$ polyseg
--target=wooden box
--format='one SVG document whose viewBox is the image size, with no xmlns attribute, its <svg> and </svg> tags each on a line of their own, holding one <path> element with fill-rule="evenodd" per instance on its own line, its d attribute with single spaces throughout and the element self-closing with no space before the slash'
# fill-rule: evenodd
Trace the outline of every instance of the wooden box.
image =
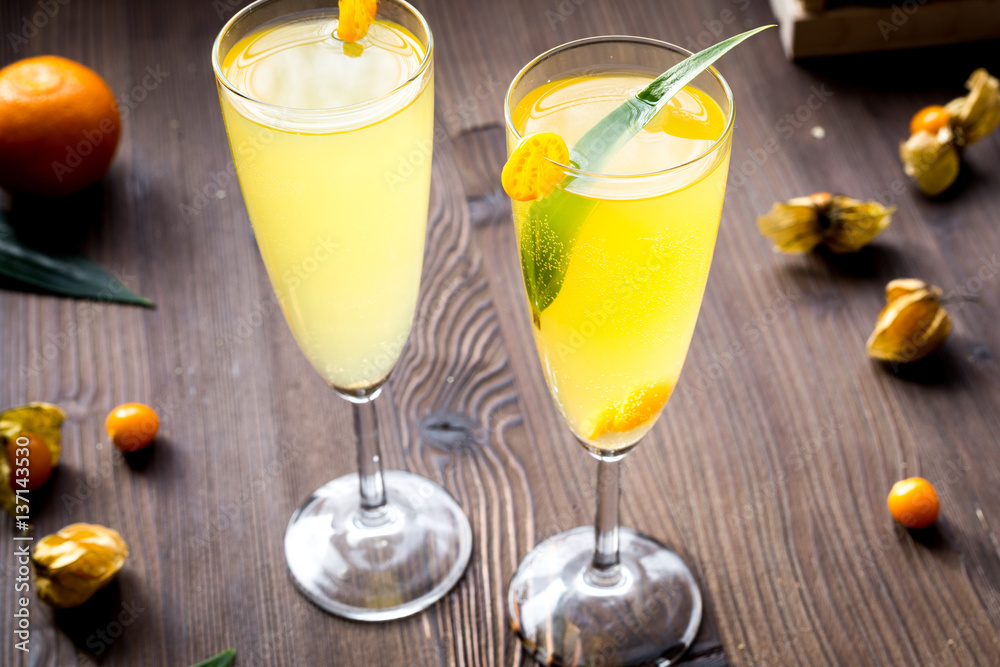
<svg viewBox="0 0 1000 667">
<path fill-rule="evenodd" d="M 789 58 L 795 58 L 911 48 L 1000 38 L 1000 0 L 869 0 L 865 2 L 842 0 L 769 0 L 780 25 L 782 43 Z"/>
</svg>

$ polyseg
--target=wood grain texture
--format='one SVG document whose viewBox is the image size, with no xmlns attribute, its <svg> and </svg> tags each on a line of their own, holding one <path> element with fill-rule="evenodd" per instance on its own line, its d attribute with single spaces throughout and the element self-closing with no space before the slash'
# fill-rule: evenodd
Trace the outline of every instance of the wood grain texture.
<svg viewBox="0 0 1000 667">
<path fill-rule="evenodd" d="M 113 172 L 76 212 L 91 224 L 83 249 L 159 305 L 152 311 L 0 291 L 0 407 L 47 399 L 67 410 L 63 459 L 44 502 L 33 510 L 39 535 L 83 519 L 120 529 L 133 551 L 120 581 L 79 611 L 55 613 L 32 600 L 32 665 L 188 665 L 233 645 L 240 665 L 528 665 L 504 619 L 505 587 L 518 561 L 542 538 L 592 520 L 595 465 L 571 438 L 547 392 L 530 339 L 507 204 L 496 181 L 504 157 L 502 103 L 508 81 L 533 56 L 564 41 L 596 34 L 626 33 L 658 37 L 693 49 L 773 19 L 765 3 L 744 1 L 420 1 L 437 39 L 437 140 L 427 251 L 418 315 L 410 342 L 378 406 L 386 465 L 423 474 L 448 487 L 467 512 L 476 533 L 472 566 L 453 593 L 417 617 L 380 625 L 349 623 L 323 614 L 295 592 L 285 570 L 281 539 L 289 515 L 312 489 L 354 467 L 350 409 L 326 388 L 297 348 L 273 299 L 234 178 L 209 62 L 210 45 L 233 8 L 227 0 L 160 3 L 70 0 L 15 49 L 6 34 L 24 32 L 41 9 L 37 0 L 11 0 L 0 5 L 0 65 L 31 54 L 56 53 L 83 61 L 104 75 L 128 112 Z M 696 665 L 1000 665 L 1000 383 L 996 313 L 1000 311 L 1000 135 L 988 138 L 967 151 L 967 169 L 955 194 L 933 202 L 919 197 L 902 174 L 895 153 L 914 109 L 953 98 L 976 65 L 1000 71 L 997 45 L 811 63 L 808 70 L 786 63 L 776 33 L 763 35 L 719 63 L 734 89 L 738 121 L 722 228 L 698 328 L 678 391 L 646 442 L 626 459 L 622 521 L 673 546 L 690 564 L 706 595 L 706 622 L 688 660 Z M 818 190 L 836 191 L 897 206 L 894 225 L 871 249 L 850 258 L 774 256 L 753 222 L 774 201 Z M 915 368 L 895 372 L 867 360 L 862 347 L 883 301 L 885 281 L 912 275 L 983 302 L 949 305 L 956 328 L 943 350 Z M 102 430 L 107 410 L 128 399 L 156 406 L 164 426 L 150 461 L 133 468 L 111 449 Z M 895 527 L 884 508 L 892 482 L 914 473 L 934 481 L 942 498 L 942 518 L 933 534 L 912 535 Z M 0 528 L 0 610 L 14 609 L 12 532 Z M 30 664 L 4 640 L 0 664 Z M 1 612 L 0 634 L 11 638 L 13 618 Z M 149 68 L 162 74 L 158 84 L 142 86 Z"/>
</svg>

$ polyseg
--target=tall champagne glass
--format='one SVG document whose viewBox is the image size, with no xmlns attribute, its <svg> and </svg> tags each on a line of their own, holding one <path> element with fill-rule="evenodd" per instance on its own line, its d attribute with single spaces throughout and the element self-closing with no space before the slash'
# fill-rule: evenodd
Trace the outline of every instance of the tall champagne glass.
<svg viewBox="0 0 1000 667">
<path fill-rule="evenodd" d="M 292 516 L 285 535 L 285 556 L 294 582 L 309 599 L 330 612 L 357 620 L 379 621 L 413 614 L 442 597 L 461 577 L 471 554 L 471 527 L 459 506 L 443 488 L 423 477 L 400 471 L 382 471 L 374 401 L 400 356 L 412 326 L 421 273 L 429 198 L 433 121 L 433 39 L 427 23 L 413 7 L 401 0 L 380 0 L 376 20 L 361 40 L 349 44 L 337 38 L 337 0 L 258 0 L 237 13 L 217 36 L 212 56 L 227 132 L 244 200 L 270 280 L 297 343 L 329 386 L 352 405 L 359 472 L 338 478 L 315 490 Z"/>
<path fill-rule="evenodd" d="M 564 177 L 552 194 L 534 202 L 513 202 L 514 221 L 532 329 L 543 372 L 555 403 L 578 440 L 598 461 L 596 527 L 578 527 L 545 540 L 524 558 L 513 577 L 508 594 L 508 613 L 524 646 L 546 665 L 668 665 L 691 644 L 700 622 L 703 603 L 696 582 L 682 559 L 655 539 L 619 526 L 620 462 L 654 424 L 677 382 L 694 330 L 712 258 L 725 191 L 733 123 L 732 91 L 715 69 L 703 72 L 596 174 L 580 170 L 574 164 L 560 165 Z M 657 40 L 616 36 L 578 40 L 546 52 L 525 66 L 512 82 L 505 103 L 508 150 L 527 134 L 551 130 L 571 146 L 604 116 L 690 53 Z"/>
</svg>

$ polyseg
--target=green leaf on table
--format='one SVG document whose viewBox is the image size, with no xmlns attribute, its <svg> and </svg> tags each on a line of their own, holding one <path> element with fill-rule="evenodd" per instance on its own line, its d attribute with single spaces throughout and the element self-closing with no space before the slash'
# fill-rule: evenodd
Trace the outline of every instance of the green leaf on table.
<svg viewBox="0 0 1000 667">
<path fill-rule="evenodd" d="M 152 301 L 129 290 L 100 264 L 79 254 L 67 253 L 50 254 L 21 243 L 2 212 L 0 212 L 0 276 L 8 278 L 18 284 L 56 295 L 99 300 L 154 307 Z"/>
<path fill-rule="evenodd" d="M 520 248 L 522 268 L 526 289 L 535 319 L 549 306 L 559 293 L 566 272 L 569 256 L 581 226 L 598 202 L 570 193 L 565 189 L 575 178 L 568 175 L 549 196 L 532 202 L 520 233 Z M 582 171 L 599 172 L 621 148 L 643 128 L 684 87 L 719 58 L 741 42 L 757 33 L 774 26 L 769 25 L 757 28 L 725 40 L 688 57 L 654 80 L 645 88 L 600 120 L 572 148 L 571 153 Z"/>
<path fill-rule="evenodd" d="M 228 649 L 204 661 L 203 661 L 191 666 L 192 667 L 228 667 L 231 665 L 235 658 L 236 653 L 234 649 Z"/>
</svg>

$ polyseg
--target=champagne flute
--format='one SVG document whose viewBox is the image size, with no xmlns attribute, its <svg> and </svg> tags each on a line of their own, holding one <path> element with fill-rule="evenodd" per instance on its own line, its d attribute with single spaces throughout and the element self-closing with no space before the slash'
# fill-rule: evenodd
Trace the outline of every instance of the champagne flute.
<svg viewBox="0 0 1000 667">
<path fill-rule="evenodd" d="M 726 185 L 733 124 L 733 99 L 728 85 L 715 69 L 703 71 L 595 174 L 573 164 L 559 165 L 563 178 L 553 193 L 538 201 L 512 203 L 523 277 L 534 338 L 547 385 L 563 417 L 586 450 L 598 460 L 596 526 L 575 528 L 541 542 L 520 563 L 508 590 L 508 610 L 513 627 L 527 650 L 546 665 L 668 665 L 690 646 L 700 622 L 703 602 L 693 575 L 680 557 L 655 539 L 618 525 L 621 460 L 653 426 L 677 382 L 692 337 L 710 267 Z M 511 83 L 504 105 L 509 152 L 527 133 L 556 132 L 571 146 L 609 112 L 690 54 L 681 48 L 652 39 L 618 36 L 581 39 L 552 49 L 526 65 Z"/>
<path fill-rule="evenodd" d="M 468 520 L 454 499 L 441 486 L 410 472 L 382 470 L 374 402 L 402 351 L 412 326 L 422 266 L 430 187 L 433 120 L 433 38 L 425 19 L 404 0 L 380 0 L 375 20 L 364 37 L 348 44 L 338 37 L 339 15 L 336 0 L 258 0 L 237 13 L 221 31 L 213 48 L 213 61 L 228 137 L 247 210 L 264 263 L 285 317 L 302 351 L 331 388 L 352 405 L 359 472 L 337 478 L 314 491 L 291 517 L 284 539 L 286 561 L 295 584 L 309 599 L 327 611 L 356 620 L 379 621 L 411 615 L 440 599 L 460 578 L 470 558 L 472 535 Z"/>
</svg>

